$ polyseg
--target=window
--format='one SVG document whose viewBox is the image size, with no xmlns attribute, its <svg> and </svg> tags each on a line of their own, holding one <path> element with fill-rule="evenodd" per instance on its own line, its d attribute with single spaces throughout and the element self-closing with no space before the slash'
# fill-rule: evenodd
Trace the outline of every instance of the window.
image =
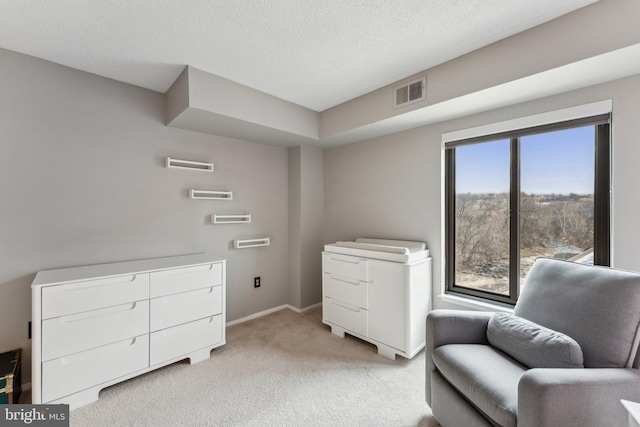
<svg viewBox="0 0 640 427">
<path fill-rule="evenodd" d="M 534 260 L 540 256 L 560 258 L 582 263 L 610 265 L 610 155 L 609 114 L 490 135 L 445 142 L 445 183 L 446 287 L 448 292 L 469 295 L 514 305 L 520 292 L 526 285 L 526 275 Z"/>
</svg>

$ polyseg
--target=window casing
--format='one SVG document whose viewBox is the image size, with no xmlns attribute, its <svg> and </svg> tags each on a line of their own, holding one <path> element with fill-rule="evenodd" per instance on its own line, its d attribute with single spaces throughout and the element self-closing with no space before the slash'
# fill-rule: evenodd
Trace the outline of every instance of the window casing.
<svg viewBox="0 0 640 427">
<path fill-rule="evenodd" d="M 589 197 L 574 194 L 546 196 L 552 202 L 547 202 L 542 194 L 529 194 L 522 187 L 522 153 L 523 142 L 528 149 L 524 155 L 529 157 L 536 137 L 560 135 L 563 131 L 579 129 L 593 129 L 592 162 L 592 207 L 580 219 L 584 222 L 586 217 L 592 222 L 588 237 L 592 243 L 594 264 L 609 266 L 610 260 L 610 113 L 595 116 L 461 140 L 445 142 L 445 281 L 447 293 L 461 294 L 513 305 L 517 300 L 524 278 L 521 271 L 525 266 L 521 261 L 523 251 L 522 240 L 530 240 L 522 221 L 527 219 L 526 206 L 540 206 L 546 205 L 571 206 L 590 205 Z M 508 164 L 504 191 L 486 192 L 480 195 L 458 193 L 456 189 L 457 171 L 456 150 L 466 150 L 487 147 L 487 153 L 491 144 L 502 149 L 502 155 Z M 474 227 L 478 227 L 478 221 L 469 220 L 465 223 L 461 212 L 469 206 L 481 213 L 486 223 L 488 217 L 494 222 L 484 227 L 493 230 L 490 240 L 499 240 L 498 246 L 502 245 L 502 258 L 509 262 L 495 262 L 491 253 L 485 253 L 486 262 L 476 260 L 476 268 L 489 271 L 500 270 L 497 266 L 502 265 L 503 270 L 493 284 L 478 286 L 464 283 L 462 271 L 466 268 L 460 261 L 464 256 L 461 246 L 467 243 L 459 237 Z M 466 248 L 465 256 L 474 256 L 473 251 Z M 571 199 L 567 202 L 558 201 L 564 197 Z M 505 146 L 509 152 L 504 156 Z"/>
</svg>

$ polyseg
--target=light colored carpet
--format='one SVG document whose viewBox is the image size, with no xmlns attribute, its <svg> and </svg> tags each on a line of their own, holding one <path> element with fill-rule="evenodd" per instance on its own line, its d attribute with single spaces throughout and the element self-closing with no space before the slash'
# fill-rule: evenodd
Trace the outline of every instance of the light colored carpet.
<svg viewBox="0 0 640 427">
<path fill-rule="evenodd" d="M 227 328 L 227 345 L 213 351 L 209 359 L 194 365 L 181 362 L 113 386 L 102 391 L 98 402 L 71 411 L 71 426 L 363 426 L 406 426 L 439 427 L 424 399 L 424 351 L 409 360 L 398 356 L 395 362 L 379 356 L 375 346 L 349 336 L 343 339 L 330 333 L 330 328 L 321 323 L 321 308 L 315 308 L 301 315 L 287 309 Z"/>
</svg>

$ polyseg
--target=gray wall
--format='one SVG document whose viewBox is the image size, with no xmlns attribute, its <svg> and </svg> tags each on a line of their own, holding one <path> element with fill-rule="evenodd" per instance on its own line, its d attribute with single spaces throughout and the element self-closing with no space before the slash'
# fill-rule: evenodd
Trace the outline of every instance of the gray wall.
<svg viewBox="0 0 640 427">
<path fill-rule="evenodd" d="M 323 173 L 324 154 L 322 149 L 306 146 L 302 146 L 289 149 L 289 276 L 290 283 L 289 296 L 289 304 L 297 308 L 305 308 L 321 302 L 322 297 L 322 282 L 321 259 L 320 254 L 323 249 L 324 202 Z"/>
<path fill-rule="evenodd" d="M 228 260 L 228 321 L 288 303 L 288 154 L 287 149 L 181 130 L 165 126 L 165 104 L 163 95 L 4 50 L 0 51 L 0 351 L 23 347 L 24 381 L 30 381 L 30 342 L 27 338 L 27 324 L 31 316 L 30 283 L 38 270 L 206 251 Z M 215 173 L 165 169 L 165 156 L 215 162 Z M 233 201 L 188 200 L 188 188 L 233 190 Z M 252 213 L 252 224 L 214 225 L 209 223 L 209 216 L 213 213 Z M 233 238 L 271 236 L 271 247 L 236 250 L 231 248 Z M 262 276 L 262 288 L 253 289 L 253 276 Z"/>
<path fill-rule="evenodd" d="M 439 152 L 439 142 L 434 145 L 428 143 L 428 128 L 418 129 L 333 149 L 325 150 L 325 169 L 324 174 L 325 196 L 325 243 L 341 240 L 352 240 L 358 237 L 371 237 L 426 241 L 430 247 L 435 247 L 439 238 L 439 219 L 440 211 L 438 174 L 440 161 Z"/>
<path fill-rule="evenodd" d="M 324 224 L 324 184 L 323 180 L 324 168 L 324 151 L 316 147 L 301 146 L 301 217 L 300 230 L 302 242 L 301 246 L 300 307 L 305 308 L 320 302 L 322 298 L 322 285 L 321 252 L 323 248 Z"/>
<path fill-rule="evenodd" d="M 451 307 L 436 297 L 442 293 L 442 275 L 443 249 L 441 243 L 441 200 L 442 194 L 441 137 L 443 133 L 607 99 L 613 99 L 613 202 L 612 206 L 613 266 L 640 271 L 640 228 L 637 224 L 637 214 L 640 210 L 640 197 L 637 189 L 640 188 L 640 103 L 640 75 L 498 110 L 492 111 L 325 151 L 325 243 L 365 236 L 418 239 L 426 241 L 434 258 L 433 281 L 434 308 Z"/>
<path fill-rule="evenodd" d="M 301 178 L 302 174 L 301 154 L 302 146 L 289 149 L 289 224 L 289 263 L 288 268 L 290 285 L 288 298 L 289 304 L 294 307 L 301 308 L 301 259 L 302 239 L 301 235 L 302 209 L 302 196 L 301 192 L 302 184 Z"/>
</svg>

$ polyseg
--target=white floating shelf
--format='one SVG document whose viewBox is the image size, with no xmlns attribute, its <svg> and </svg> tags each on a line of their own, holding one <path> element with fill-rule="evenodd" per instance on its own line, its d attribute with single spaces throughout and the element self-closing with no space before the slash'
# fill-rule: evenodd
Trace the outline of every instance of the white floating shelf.
<svg viewBox="0 0 640 427">
<path fill-rule="evenodd" d="M 190 189 L 189 194 L 190 199 L 198 199 L 221 200 L 232 200 L 233 196 L 233 191 L 214 191 L 204 190 Z"/>
<path fill-rule="evenodd" d="M 234 242 L 234 247 L 237 249 L 255 247 L 266 246 L 270 246 L 270 240 L 269 236 L 264 238 L 250 239 L 236 239 Z"/>
<path fill-rule="evenodd" d="M 166 168 L 175 168 L 195 170 L 211 172 L 215 171 L 213 163 L 184 160 L 167 157 L 166 160 Z"/>
<path fill-rule="evenodd" d="M 242 223 L 251 223 L 251 214 L 233 214 L 225 215 L 215 214 L 211 216 L 211 222 L 215 224 L 221 224 Z"/>
</svg>

